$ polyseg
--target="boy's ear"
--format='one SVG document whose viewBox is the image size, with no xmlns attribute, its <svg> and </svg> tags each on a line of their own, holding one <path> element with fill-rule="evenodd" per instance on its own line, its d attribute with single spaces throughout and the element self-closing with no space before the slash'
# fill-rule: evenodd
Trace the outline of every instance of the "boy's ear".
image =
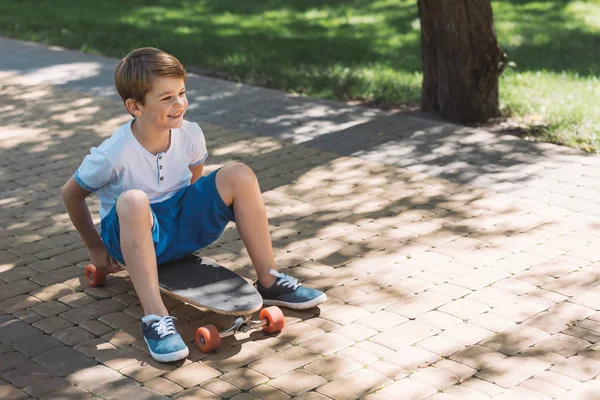
<svg viewBox="0 0 600 400">
<path fill-rule="evenodd" d="M 137 101 L 131 98 L 130 98 L 125 101 L 125 105 L 128 111 L 128 112 L 136 117 L 140 117 L 142 114 L 142 110 Z"/>
</svg>

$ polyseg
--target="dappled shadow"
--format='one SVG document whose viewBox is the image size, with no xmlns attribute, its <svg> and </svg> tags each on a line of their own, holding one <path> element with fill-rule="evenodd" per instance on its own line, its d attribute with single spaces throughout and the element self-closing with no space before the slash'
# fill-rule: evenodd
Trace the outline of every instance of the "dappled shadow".
<svg viewBox="0 0 600 400">
<path fill-rule="evenodd" d="M 594 208 L 585 208 L 576 201 L 586 196 L 563 184 L 575 175 L 572 166 L 589 173 L 581 178 L 598 178 L 596 158 L 557 148 L 416 118 L 366 113 L 366 109 L 336 108 L 320 102 L 283 102 L 280 115 L 239 106 L 253 116 L 251 129 L 241 131 L 217 122 L 227 120 L 215 110 L 227 108 L 228 100 L 212 99 L 212 113 L 204 114 L 195 107 L 189 115 L 203 125 L 210 154 L 207 172 L 231 161 L 244 161 L 257 173 L 268 213 L 277 264 L 308 285 L 327 291 L 330 300 L 314 311 L 285 311 L 289 331 L 269 336 L 259 331 L 226 340 L 222 353 L 203 355 L 194 350 L 190 360 L 204 362 L 220 371 L 241 369 L 274 353 L 262 349 L 293 350 L 323 359 L 333 353 L 348 359 L 377 353 L 376 361 L 364 361 L 358 366 L 376 369 L 375 363 L 386 362 L 378 374 L 415 373 L 432 366 L 441 370 L 450 359 L 475 368 L 472 374 L 494 383 L 515 369 L 514 364 L 479 364 L 476 349 L 506 356 L 525 355 L 536 360 L 534 370 L 560 369 L 562 357 L 589 357 L 596 342 L 597 274 L 599 221 Z M 15 315 L 44 301 L 59 300 L 63 297 L 39 298 L 38 291 L 52 285 L 67 286 L 96 302 L 137 318 L 142 311 L 122 278 L 113 278 L 105 288 L 87 288 L 81 281 L 81 270 L 73 267 L 88 260 L 59 199 L 59 188 L 71 175 L 87 151 L 129 118 L 119 102 L 58 87 L 26 86 L 15 83 L 2 86 L 1 144 L 7 156 L 0 161 L 3 168 L 0 218 L 5 228 L 1 231 L 0 313 Z M 257 277 L 235 229 L 231 226 L 217 243 L 199 252 L 251 280 Z M 180 320 L 180 332 L 189 344 L 197 327 L 209 323 L 223 324 L 223 318 L 173 301 L 166 305 Z M 99 336 L 123 347 L 143 349 L 135 323 Z M 565 190 L 571 201 L 552 206 L 552 202 L 538 197 L 540 179 L 546 179 L 548 191 Z M 261 94 L 252 89 L 241 89 L 232 97 L 243 103 L 243 93 L 256 102 Z M 426 339 L 438 337 L 456 347 L 441 348 Z M 343 369 L 339 362 L 325 362 L 332 375 Z M 300 141 L 293 132 L 303 127 L 312 127 Z M 348 126 L 336 127 L 331 118 L 344 120 Z M 557 348 L 546 339 L 567 340 Z M 106 360 L 120 357 L 104 349 Z M 190 104 L 203 104 L 201 92 Z M 201 115 L 215 116 L 210 122 L 202 123 Z M 95 215 L 97 199 L 89 199 Z M 336 338 L 331 345 L 321 337 Z M 272 129 L 257 137 L 263 127 Z M 149 362 L 142 356 L 134 362 Z M 509 191 L 519 186 L 523 192 Z"/>
</svg>

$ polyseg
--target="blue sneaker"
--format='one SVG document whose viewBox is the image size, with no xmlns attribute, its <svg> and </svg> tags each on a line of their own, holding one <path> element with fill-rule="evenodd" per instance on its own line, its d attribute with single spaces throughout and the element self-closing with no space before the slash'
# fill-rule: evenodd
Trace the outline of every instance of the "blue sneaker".
<svg viewBox="0 0 600 400">
<path fill-rule="evenodd" d="M 189 350 L 181 337 L 177 332 L 173 321 L 174 317 L 168 316 L 164 317 L 160 317 L 156 315 L 147 315 L 142 318 L 142 329 L 144 339 L 148 346 L 150 353 L 154 359 L 160 362 L 172 362 L 186 358 L 189 354 Z"/>
<path fill-rule="evenodd" d="M 316 306 L 327 300 L 326 294 L 318 290 L 303 287 L 296 279 L 271 269 L 269 273 L 279 279 L 269 288 L 265 288 L 259 281 L 256 281 L 256 288 L 263 298 L 263 305 L 270 305 L 281 306 L 294 309 L 308 309 Z"/>
</svg>

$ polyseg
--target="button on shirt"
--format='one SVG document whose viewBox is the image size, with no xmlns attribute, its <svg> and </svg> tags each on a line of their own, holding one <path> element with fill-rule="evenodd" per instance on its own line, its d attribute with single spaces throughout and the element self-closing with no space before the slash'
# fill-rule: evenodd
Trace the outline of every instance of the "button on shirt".
<svg viewBox="0 0 600 400">
<path fill-rule="evenodd" d="M 137 189 L 144 191 L 149 197 L 151 203 L 161 202 L 169 198 L 179 190 L 189 185 L 192 174 L 188 167 L 204 163 L 208 155 L 204 135 L 198 124 L 184 121 L 181 128 L 171 130 L 171 142 L 168 151 L 154 155 L 144 148 L 137 140 L 131 130 L 132 120 L 122 126 L 109 138 L 99 146 L 91 149 L 90 154 L 86 156 L 75 174 L 75 180 L 84 189 L 90 192 L 97 192 L 100 200 L 100 217 L 104 218 L 115 204 L 119 195 L 126 190 Z"/>
</svg>

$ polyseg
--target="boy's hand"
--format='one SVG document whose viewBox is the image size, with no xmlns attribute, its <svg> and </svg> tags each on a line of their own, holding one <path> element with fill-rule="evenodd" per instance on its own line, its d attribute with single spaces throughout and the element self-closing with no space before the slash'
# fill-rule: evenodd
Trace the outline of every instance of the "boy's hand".
<svg viewBox="0 0 600 400">
<path fill-rule="evenodd" d="M 98 268 L 104 269 L 109 273 L 115 273 L 121 271 L 122 269 L 119 265 L 108 253 L 104 247 L 99 248 L 88 249 L 88 253 L 91 263 Z"/>
</svg>

